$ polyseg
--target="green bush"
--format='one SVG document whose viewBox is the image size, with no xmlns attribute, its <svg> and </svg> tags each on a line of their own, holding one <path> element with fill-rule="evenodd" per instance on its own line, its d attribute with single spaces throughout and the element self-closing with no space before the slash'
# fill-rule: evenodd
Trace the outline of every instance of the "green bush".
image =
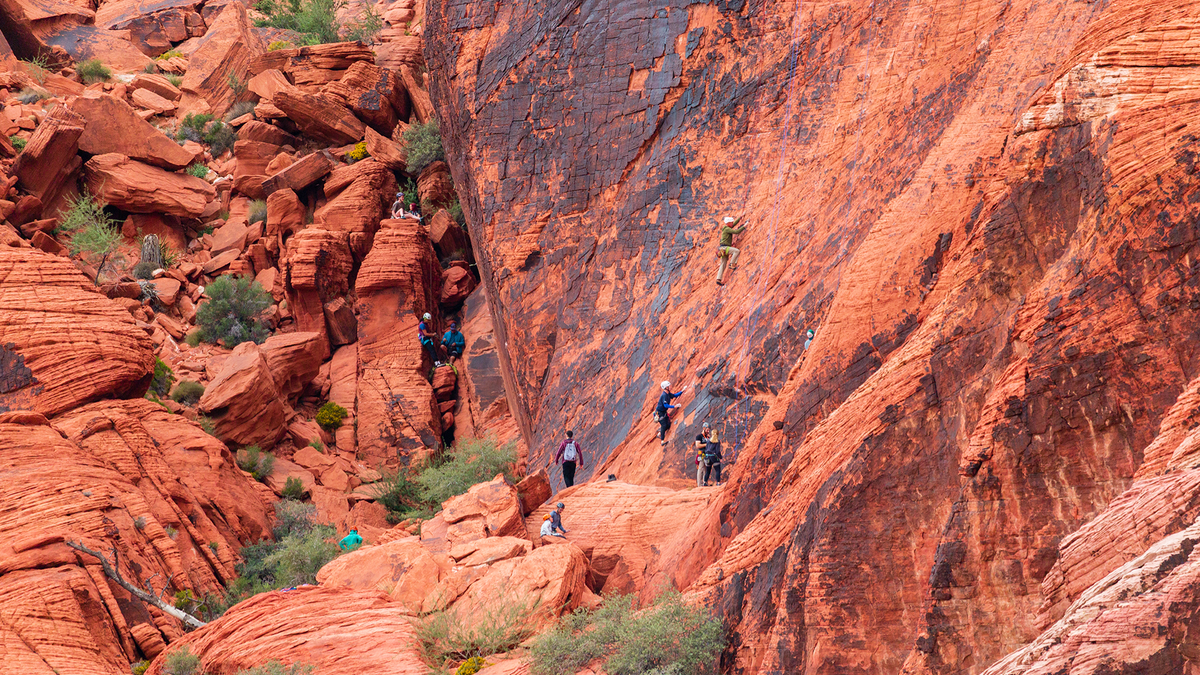
<svg viewBox="0 0 1200 675">
<path fill-rule="evenodd" d="M 200 333 L 199 329 L 193 329 L 186 334 L 184 340 L 187 345 L 194 348 L 200 345 Z"/>
<path fill-rule="evenodd" d="M 384 27 L 383 17 L 368 3 L 365 8 L 355 20 L 347 25 L 344 36 L 346 41 L 357 41 L 367 44 L 373 43 Z"/>
<path fill-rule="evenodd" d="M 562 672 L 576 672 L 594 659 L 605 658 L 604 670 L 611 675 L 642 675 L 646 673 L 683 673 L 700 675 L 717 672 L 717 659 L 724 646 L 724 630 L 720 620 L 713 617 L 705 608 L 688 606 L 678 592 L 673 591 L 660 596 L 652 606 L 640 612 L 633 612 L 633 596 L 611 596 L 596 610 L 579 609 L 562 619 L 555 629 L 538 637 L 532 648 L 532 671 L 534 675 L 555 675 Z"/>
<path fill-rule="evenodd" d="M 315 420 L 321 427 L 329 431 L 335 430 L 341 426 L 345 417 L 349 414 L 347 410 L 336 403 L 332 401 L 328 401 L 318 410 Z"/>
<path fill-rule="evenodd" d="M 260 344 L 267 338 L 268 331 L 261 321 L 261 314 L 272 305 L 272 298 L 257 282 L 249 278 L 224 275 L 213 281 L 205 290 L 208 300 L 200 305 L 197 311 L 197 323 L 200 328 L 200 340 L 214 344 L 220 339 L 229 349 L 243 342 L 250 341 Z"/>
<path fill-rule="evenodd" d="M 260 447 L 251 445 L 238 450 L 236 457 L 236 464 L 243 470 L 251 474 L 256 481 L 263 482 L 269 477 L 273 469 L 275 458 L 271 453 L 261 451 Z"/>
<path fill-rule="evenodd" d="M 308 45 L 338 42 L 340 29 L 337 12 L 345 6 L 345 0 L 261 0 L 253 5 L 255 9 L 266 17 L 255 21 L 256 25 L 291 30 L 301 35 L 301 44 Z"/>
<path fill-rule="evenodd" d="M 298 500 L 302 499 L 306 491 L 301 480 L 293 476 L 288 476 L 285 482 L 285 486 L 281 492 L 282 499 Z"/>
<path fill-rule="evenodd" d="M 156 356 L 153 373 L 149 391 L 160 397 L 167 396 L 176 378 L 170 367 Z"/>
<path fill-rule="evenodd" d="M 478 612 L 465 615 L 455 607 L 442 611 L 433 612 L 414 624 L 423 660 L 433 668 L 443 668 L 447 661 L 459 661 L 477 657 L 484 657 L 512 650 L 533 634 L 527 620 L 534 608 L 528 602 L 506 599 L 498 599 Z"/>
<path fill-rule="evenodd" d="M 142 660 L 131 665 L 131 669 L 132 675 L 143 675 L 148 669 L 151 663 L 149 660 Z"/>
<path fill-rule="evenodd" d="M 421 500 L 427 504 L 436 506 L 455 496 L 463 494 L 475 484 L 492 480 L 498 473 L 504 473 L 510 481 L 514 480 L 512 470 L 517 458 L 515 442 L 498 447 L 494 441 L 487 439 L 463 439 L 450 450 L 441 460 L 430 465 L 421 472 L 417 479 L 420 490 Z"/>
<path fill-rule="evenodd" d="M 201 672 L 200 668 L 201 662 L 199 656 L 192 654 L 188 646 L 184 646 L 166 656 L 163 671 L 166 675 L 199 675 Z"/>
<path fill-rule="evenodd" d="M 293 664 L 289 666 L 284 666 L 280 661 L 272 660 L 265 664 L 251 668 L 237 671 L 236 675 L 308 675 L 313 672 L 314 667 L 310 665 Z"/>
<path fill-rule="evenodd" d="M 18 153 L 24 150 L 27 144 L 27 140 L 19 136 L 14 135 L 9 137 L 10 143 L 13 147 Z"/>
<path fill-rule="evenodd" d="M 164 529 L 165 533 L 173 540 L 177 537 L 178 531 L 177 529 L 171 526 L 166 526 Z"/>
<path fill-rule="evenodd" d="M 198 416 L 196 421 L 201 427 L 204 432 L 212 436 L 216 437 L 215 423 L 210 417 L 202 415 Z"/>
<path fill-rule="evenodd" d="M 239 77 L 237 73 L 230 71 L 227 75 L 227 82 L 235 99 L 239 99 L 247 93 L 248 89 L 248 81 Z"/>
<path fill-rule="evenodd" d="M 193 114 L 186 115 L 176 132 L 176 140 L 181 141 L 191 140 L 195 142 L 209 144 L 212 157 L 218 157 L 233 146 L 237 139 L 236 134 L 232 128 L 220 121 L 215 121 L 212 114 Z"/>
<path fill-rule="evenodd" d="M 23 88 L 16 96 L 17 100 L 22 104 L 29 105 L 50 97 L 49 93 L 40 89 L 30 88 Z"/>
<path fill-rule="evenodd" d="M 267 47 L 268 51 L 276 51 L 281 50 L 292 49 L 296 46 L 289 41 L 279 40 L 274 40 Z"/>
<path fill-rule="evenodd" d="M 319 452 L 324 452 L 324 448 L 320 440 L 316 439 L 311 439 L 308 446 L 313 448 Z"/>
<path fill-rule="evenodd" d="M 158 61 L 163 61 L 168 60 L 172 58 L 179 57 L 184 57 L 183 53 L 177 50 L 172 49 L 154 58 Z"/>
<path fill-rule="evenodd" d="M 54 234 L 62 234 L 71 235 L 95 224 L 102 224 L 115 227 L 116 223 L 104 210 L 104 204 L 95 199 L 85 190 L 81 195 L 67 200 L 65 212 L 59 211 L 59 224 L 54 230 Z"/>
<path fill-rule="evenodd" d="M 132 268 L 131 273 L 135 279 L 145 280 L 149 280 L 153 278 L 153 273 L 160 267 L 152 262 L 143 260 L 139 262 Z"/>
<path fill-rule="evenodd" d="M 202 396 L 205 390 L 204 386 L 197 382 L 189 380 L 184 380 L 179 382 L 171 393 L 172 400 L 183 405 L 192 406 L 196 405 Z"/>
<path fill-rule="evenodd" d="M 77 64 L 76 71 L 84 84 L 91 84 L 106 81 L 110 79 L 112 75 L 112 71 L 101 63 L 99 59 L 89 59 Z"/>
<path fill-rule="evenodd" d="M 207 176 L 210 170 L 205 164 L 197 163 L 187 167 L 186 172 L 191 176 L 203 179 Z"/>
<path fill-rule="evenodd" d="M 265 201 L 256 199 L 251 201 L 249 205 L 248 216 L 248 220 L 249 224 L 253 224 L 266 221 L 267 217 L 267 205 Z"/>
<path fill-rule="evenodd" d="M 48 57 L 40 53 L 35 56 L 30 58 L 21 60 L 28 68 L 30 76 L 40 84 L 44 84 L 47 77 L 50 72 L 49 68 L 50 64 Z"/>
<path fill-rule="evenodd" d="M 462 208 L 460 200 L 456 197 L 447 208 L 449 214 L 455 222 L 461 226 L 465 227 L 466 223 L 465 219 L 465 215 Z"/>
<path fill-rule="evenodd" d="M 298 500 L 285 498 L 274 505 L 275 515 L 275 523 L 272 529 L 272 536 L 277 542 L 294 535 L 304 535 L 310 532 L 316 525 L 313 519 L 316 515 L 316 505 L 304 503 Z"/>
<path fill-rule="evenodd" d="M 182 76 L 175 74 L 166 74 L 165 76 L 169 83 L 174 87 L 179 88 L 182 84 Z"/>
<path fill-rule="evenodd" d="M 407 210 L 409 204 L 419 203 L 420 201 L 418 189 L 416 181 L 412 178 L 407 178 L 402 189 L 404 196 L 404 205 Z"/>
<path fill-rule="evenodd" d="M 325 525 L 316 525 L 308 533 L 301 535 L 290 535 L 279 542 L 279 547 L 264 558 L 264 564 L 273 570 L 273 578 L 278 587 L 297 586 L 303 584 L 316 584 L 316 573 L 326 564 L 337 556 L 339 552 L 337 544 L 330 540 L 336 537 L 336 529 Z"/>
<path fill-rule="evenodd" d="M 455 675 L 475 675 L 486 665 L 486 661 L 482 658 L 477 656 L 473 656 L 462 663 L 455 672 Z"/>
<path fill-rule="evenodd" d="M 436 119 L 424 124 L 414 122 L 403 134 L 407 156 L 407 172 L 414 175 L 418 174 L 430 164 L 436 161 L 443 160 L 445 156 L 437 120 Z"/>
<path fill-rule="evenodd" d="M 233 147 L 237 140 L 237 135 L 233 128 L 228 125 L 221 122 L 213 122 L 204 135 L 204 140 L 210 147 L 210 151 L 213 157 L 218 157 Z"/>
<path fill-rule="evenodd" d="M 225 117 L 226 121 L 233 121 L 244 115 L 254 112 L 258 104 L 251 101 L 240 101 L 231 106 Z"/>
<path fill-rule="evenodd" d="M 344 154 L 343 159 L 348 163 L 352 164 L 362 160 L 369 156 L 366 146 L 366 142 L 364 141 L 356 144 L 351 150 Z"/>
<path fill-rule="evenodd" d="M 121 234 L 112 218 L 104 212 L 103 205 L 91 199 L 89 195 L 85 193 L 76 199 L 69 202 L 68 213 L 61 223 L 58 229 L 70 233 L 69 250 L 72 255 L 78 255 L 95 268 L 98 273 L 103 273 L 116 258 L 114 254 L 121 240 Z"/>
<path fill-rule="evenodd" d="M 149 61 L 144 68 L 144 72 L 147 74 L 157 74 L 158 68 L 154 61 Z"/>
<path fill-rule="evenodd" d="M 431 508 L 421 500 L 420 487 L 405 469 L 401 469 L 395 472 L 383 472 L 381 480 L 367 486 L 367 492 L 388 511 L 388 520 L 394 524 L 411 517 L 432 517 L 433 513 Z"/>
</svg>

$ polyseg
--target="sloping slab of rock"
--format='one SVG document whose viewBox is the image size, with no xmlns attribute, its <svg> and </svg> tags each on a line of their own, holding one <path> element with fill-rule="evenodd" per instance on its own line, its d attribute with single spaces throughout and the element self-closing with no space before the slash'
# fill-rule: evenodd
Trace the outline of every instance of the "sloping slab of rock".
<svg viewBox="0 0 1200 675">
<path fill-rule="evenodd" d="M 215 189 L 204 180 L 185 174 L 172 173 L 116 153 L 96 155 L 85 164 L 85 175 L 90 192 L 106 203 L 129 212 L 142 213 L 164 213 L 182 217 L 199 218 L 207 205 L 215 199 Z"/>
<path fill-rule="evenodd" d="M 185 93 L 180 103 L 181 110 L 192 110 L 198 106 L 198 100 L 202 99 L 214 114 L 222 115 L 234 101 L 234 93 L 230 83 L 230 76 L 244 81 L 248 79 L 247 69 L 250 62 L 265 51 L 265 45 L 256 31 L 244 5 L 235 1 L 227 5 L 210 25 L 204 36 L 198 39 L 197 48 L 189 55 L 187 70 L 180 88 Z"/>
<path fill-rule="evenodd" d="M 186 167 L 193 159 L 192 155 L 152 125 L 144 120 L 124 101 L 108 95 L 90 97 L 86 96 L 78 97 L 71 105 L 71 110 L 81 115 L 86 121 L 83 133 L 79 139 L 79 150 L 92 155 L 115 153 L 143 162 L 174 171 Z"/>
</svg>

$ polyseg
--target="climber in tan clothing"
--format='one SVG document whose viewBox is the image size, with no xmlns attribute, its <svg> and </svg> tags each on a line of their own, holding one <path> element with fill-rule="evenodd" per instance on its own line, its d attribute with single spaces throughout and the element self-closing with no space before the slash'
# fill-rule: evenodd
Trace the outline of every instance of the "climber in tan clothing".
<svg viewBox="0 0 1200 675">
<path fill-rule="evenodd" d="M 718 253 L 719 261 L 719 268 L 716 281 L 717 285 L 723 285 L 723 276 L 727 268 L 736 269 L 737 260 L 740 253 L 739 249 L 732 246 L 733 235 L 743 233 L 748 226 L 734 227 L 742 218 L 725 217 L 721 226 Z"/>
</svg>

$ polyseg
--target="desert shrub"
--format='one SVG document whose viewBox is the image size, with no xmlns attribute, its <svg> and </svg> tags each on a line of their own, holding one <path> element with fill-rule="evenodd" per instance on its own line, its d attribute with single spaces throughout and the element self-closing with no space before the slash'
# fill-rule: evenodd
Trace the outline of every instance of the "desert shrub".
<svg viewBox="0 0 1200 675">
<path fill-rule="evenodd" d="M 363 160 L 369 156 L 366 146 L 366 142 L 364 141 L 358 143 L 342 157 L 350 164 Z"/>
<path fill-rule="evenodd" d="M 535 608 L 528 602 L 503 596 L 479 611 L 467 614 L 454 607 L 447 610 L 433 612 L 414 624 L 423 660 L 435 668 L 443 668 L 447 661 L 458 661 L 510 651 L 532 635 L 532 631 L 527 621 L 528 616 Z"/>
<path fill-rule="evenodd" d="M 533 643 L 533 675 L 548 675 L 579 670 L 594 659 L 605 658 L 604 670 L 612 675 L 641 675 L 647 673 L 717 673 L 717 658 L 724 646 L 724 630 L 721 622 L 702 607 L 692 607 L 684 602 L 681 594 L 673 591 L 661 595 L 653 605 L 640 612 L 633 611 L 633 596 L 611 596 L 596 610 L 579 609 L 563 618 L 554 630 L 542 635 Z"/>
<path fill-rule="evenodd" d="M 184 57 L 183 53 L 177 50 L 172 49 L 154 58 L 159 61 L 164 61 L 172 58 L 179 57 Z"/>
<path fill-rule="evenodd" d="M 226 347 L 231 348 L 243 342 L 250 341 L 260 344 L 266 339 L 268 332 L 261 322 L 261 314 L 272 305 L 272 298 L 257 282 L 249 278 L 226 275 L 220 277 L 207 286 L 205 290 L 208 300 L 199 306 L 197 313 L 197 322 L 200 328 L 200 340 L 215 344 L 218 340 L 223 341 Z"/>
<path fill-rule="evenodd" d="M 339 42 L 340 23 L 337 18 L 337 13 L 345 4 L 345 0 L 260 0 L 254 4 L 254 9 L 264 15 L 263 19 L 256 20 L 256 25 L 273 27 L 294 31 L 300 35 L 302 44 L 308 45 Z"/>
<path fill-rule="evenodd" d="M 144 529 L 147 523 L 145 516 L 138 516 L 134 521 L 134 525 L 136 529 L 140 531 Z"/>
<path fill-rule="evenodd" d="M 272 585 L 276 588 L 280 588 L 305 584 L 315 584 L 317 572 L 326 564 L 337 556 L 339 552 L 337 546 L 331 540 L 336 537 L 336 529 L 325 525 L 315 525 L 306 533 L 288 535 L 280 541 L 275 546 L 262 560 L 263 567 L 269 571 Z"/>
<path fill-rule="evenodd" d="M 191 140 L 195 142 L 209 144 L 212 157 L 218 157 L 233 146 L 237 139 L 236 133 L 232 128 L 220 121 L 215 121 L 212 114 L 197 114 L 193 113 L 186 115 L 176 132 L 176 140 L 181 141 Z"/>
<path fill-rule="evenodd" d="M 199 415 L 196 420 L 204 432 L 212 436 L 216 437 L 215 422 L 210 417 L 203 415 Z"/>
<path fill-rule="evenodd" d="M 22 88 L 15 97 L 21 104 L 29 105 L 50 97 L 49 92 L 34 88 Z"/>
<path fill-rule="evenodd" d="M 104 204 L 92 198 L 89 192 L 85 191 L 80 195 L 67 201 L 65 212 L 60 210 L 59 214 L 59 225 L 54 229 L 55 234 L 62 234 L 71 235 L 91 225 L 98 223 L 115 226 L 115 221 L 104 211 Z"/>
<path fill-rule="evenodd" d="M 231 106 L 225 117 L 226 121 L 231 121 L 243 116 L 254 111 L 257 106 L 257 102 L 247 101 L 240 101 Z"/>
<path fill-rule="evenodd" d="M 455 675 L 474 675 L 480 671 L 486 664 L 485 659 L 477 656 L 473 656 L 462 663 L 455 672 Z"/>
<path fill-rule="evenodd" d="M 323 453 L 324 448 L 320 440 L 316 439 L 311 439 L 308 445 L 318 451 Z"/>
<path fill-rule="evenodd" d="M 175 74 L 166 74 L 165 76 L 169 83 L 173 86 L 177 88 L 181 87 L 182 81 L 182 76 Z"/>
<path fill-rule="evenodd" d="M 76 71 L 83 83 L 90 84 L 106 81 L 110 79 L 112 75 L 112 71 L 101 63 L 98 58 L 89 59 L 77 64 Z"/>
<path fill-rule="evenodd" d="M 436 161 L 443 160 L 445 156 L 437 120 L 426 123 L 413 123 L 403 134 L 407 156 L 407 172 L 414 175 L 419 173 L 430 164 Z"/>
<path fill-rule="evenodd" d="M 447 208 L 449 214 L 455 222 L 461 226 L 466 226 L 465 215 L 460 200 L 456 197 Z"/>
<path fill-rule="evenodd" d="M 103 217 L 88 224 L 70 234 L 69 250 L 72 255 L 78 255 L 100 273 L 106 271 L 113 259 L 118 245 L 121 239 L 120 231 L 108 216 L 99 209 Z M 80 201 L 85 198 L 81 196 Z"/>
<path fill-rule="evenodd" d="M 243 470 L 251 474 L 254 479 L 263 483 L 271 473 L 273 469 L 275 458 L 271 453 L 262 451 L 258 446 L 251 445 L 238 450 L 236 457 L 236 464 Z"/>
<path fill-rule="evenodd" d="M 406 470 L 402 469 L 393 472 L 383 472 L 381 480 L 367 486 L 368 493 L 372 495 L 376 502 L 387 509 L 389 522 L 396 523 L 411 517 L 432 517 L 432 509 L 421 500 L 419 485 Z"/>
<path fill-rule="evenodd" d="M 204 386 L 198 382 L 188 380 L 184 380 L 179 382 L 171 393 L 171 399 L 176 402 L 184 405 L 191 406 L 196 405 L 202 396 L 205 390 Z"/>
<path fill-rule="evenodd" d="M 146 74 L 157 74 L 158 70 L 157 64 L 153 61 L 149 61 L 143 69 Z"/>
<path fill-rule="evenodd" d="M 219 542 L 213 541 L 208 543 L 208 545 L 213 554 L 217 554 L 219 549 Z"/>
<path fill-rule="evenodd" d="M 187 167 L 186 172 L 191 176 L 203 179 L 207 176 L 210 171 L 208 167 L 200 163 L 196 163 Z"/>
<path fill-rule="evenodd" d="M 416 179 L 408 178 L 402 188 L 402 191 L 404 195 L 404 204 L 406 209 L 409 204 L 417 203 L 420 201 Z"/>
<path fill-rule="evenodd" d="M 199 329 L 194 329 L 186 334 L 184 339 L 185 343 L 191 347 L 197 347 L 200 343 L 200 333 Z"/>
<path fill-rule="evenodd" d="M 24 150 L 27 144 L 27 140 L 19 136 L 14 135 L 9 137 L 9 141 L 13 147 L 18 153 Z"/>
<path fill-rule="evenodd" d="M 131 273 L 135 279 L 148 280 L 152 279 L 154 271 L 160 268 L 158 265 L 152 262 L 143 260 L 139 262 L 132 268 Z"/>
<path fill-rule="evenodd" d="M 139 280 L 138 283 L 140 291 L 139 292 L 138 300 L 142 302 L 154 301 L 158 300 L 158 293 L 157 286 L 148 280 Z"/>
<path fill-rule="evenodd" d="M 261 222 L 265 222 L 267 218 L 267 205 L 265 201 L 256 199 L 250 202 L 249 206 L 248 219 L 250 224 Z"/>
<path fill-rule="evenodd" d="M 151 663 L 149 660 L 142 660 L 131 665 L 131 669 L 132 675 L 143 675 L 148 669 Z"/>
<path fill-rule="evenodd" d="M 177 537 L 178 530 L 172 526 L 166 526 L 164 529 L 165 533 L 173 540 Z"/>
<path fill-rule="evenodd" d="M 268 51 L 275 51 L 288 49 L 292 49 L 296 46 L 291 42 L 283 40 L 277 40 L 272 42 L 267 46 Z"/>
<path fill-rule="evenodd" d="M 517 458 L 515 442 L 498 447 L 494 441 L 487 439 L 463 439 L 444 455 L 442 459 L 426 467 L 417 478 L 422 502 L 436 507 L 449 498 L 465 493 L 472 485 L 490 480 L 500 472 L 513 481 L 512 470 Z"/>
<path fill-rule="evenodd" d="M 281 492 L 282 499 L 298 500 L 302 499 L 306 491 L 301 480 L 294 476 L 288 476 L 285 482 L 285 485 Z"/>
<path fill-rule="evenodd" d="M 40 54 L 27 59 L 21 59 L 26 66 L 30 76 L 40 84 L 44 83 L 50 71 L 49 69 L 50 63 L 48 57 Z"/>
<path fill-rule="evenodd" d="M 212 122 L 205 133 L 204 140 L 210 147 L 210 151 L 215 159 L 233 147 L 237 140 L 237 135 L 232 127 L 221 122 Z"/>
<path fill-rule="evenodd" d="M 313 666 L 309 665 L 293 664 L 286 666 L 279 661 L 273 660 L 262 665 L 247 669 L 237 671 L 236 675 L 308 675 L 313 672 Z"/>
<path fill-rule="evenodd" d="M 289 536 L 306 534 L 316 526 L 314 519 L 316 512 L 316 505 L 304 503 L 300 501 L 285 498 L 274 505 L 275 515 L 275 523 L 272 529 L 272 537 L 278 542 Z"/>
<path fill-rule="evenodd" d="M 160 397 L 166 396 L 171 389 L 171 387 L 176 380 L 174 373 L 168 365 L 156 356 L 152 378 L 149 390 Z"/>
<path fill-rule="evenodd" d="M 166 675 L 199 675 L 200 671 L 200 660 L 199 656 L 192 654 L 188 645 L 166 655 L 163 671 Z"/>
<path fill-rule="evenodd" d="M 239 99 L 247 93 L 248 89 L 248 81 L 240 77 L 234 72 L 227 73 L 227 82 L 235 99 Z"/>
<path fill-rule="evenodd" d="M 347 41 L 357 41 L 367 44 L 373 43 L 384 27 L 383 17 L 368 3 L 365 8 L 357 18 L 346 26 L 344 36 Z"/>
<path fill-rule="evenodd" d="M 348 414 L 347 410 L 338 404 L 332 401 L 328 401 L 318 410 L 315 420 L 322 428 L 331 431 L 340 427 L 343 421 Z"/>
</svg>

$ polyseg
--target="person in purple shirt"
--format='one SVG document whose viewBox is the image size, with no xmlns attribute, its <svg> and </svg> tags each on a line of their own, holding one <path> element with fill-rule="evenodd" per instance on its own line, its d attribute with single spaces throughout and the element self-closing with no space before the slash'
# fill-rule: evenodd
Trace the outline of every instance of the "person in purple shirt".
<svg viewBox="0 0 1200 675">
<path fill-rule="evenodd" d="M 567 438 L 561 443 L 555 457 L 555 463 L 562 465 L 563 476 L 566 488 L 574 485 L 575 472 L 578 464 L 578 468 L 585 468 L 583 464 L 583 452 L 577 441 L 573 439 L 573 431 L 568 430 L 566 434 Z"/>
</svg>

